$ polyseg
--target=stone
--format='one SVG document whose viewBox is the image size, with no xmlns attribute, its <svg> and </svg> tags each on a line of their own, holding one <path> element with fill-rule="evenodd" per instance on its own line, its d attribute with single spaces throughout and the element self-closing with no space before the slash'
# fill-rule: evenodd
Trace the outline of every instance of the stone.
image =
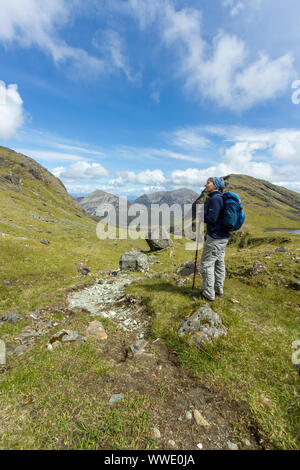
<svg viewBox="0 0 300 470">
<path fill-rule="evenodd" d="M 86 338 L 78 333 L 78 332 L 71 330 L 63 329 L 51 337 L 51 338 L 47 346 L 49 350 L 54 349 L 59 345 L 59 343 L 75 342 L 81 344 L 85 342 L 86 342 Z"/>
<path fill-rule="evenodd" d="M 9 323 L 13 323 L 13 324 L 17 323 L 18 320 L 22 318 L 21 315 L 18 314 L 14 312 L 7 312 L 6 314 L 1 317 L 0 316 L 0 321 L 8 321 Z"/>
<path fill-rule="evenodd" d="M 48 239 L 42 239 L 41 238 L 40 243 L 47 245 L 51 244 L 50 243 Z"/>
<path fill-rule="evenodd" d="M 152 430 L 152 437 L 155 439 L 159 439 L 161 438 L 161 434 L 159 430 L 159 429 L 154 427 Z"/>
<path fill-rule="evenodd" d="M 227 330 L 217 313 L 212 310 L 206 303 L 205 305 L 200 307 L 192 316 L 186 319 L 178 330 L 178 334 L 181 335 L 192 333 L 194 342 L 197 347 L 201 347 L 201 344 L 212 340 L 213 339 L 227 334 Z"/>
<path fill-rule="evenodd" d="M 288 249 L 285 247 L 280 247 L 276 249 L 275 248 L 275 252 L 284 252 L 284 253 L 288 252 Z"/>
<path fill-rule="evenodd" d="M 90 272 L 90 268 L 83 263 L 76 263 L 78 266 L 77 271 L 80 273 L 85 276 Z"/>
<path fill-rule="evenodd" d="M 296 290 L 300 290 L 300 281 L 297 281 L 293 283 L 289 286 L 293 289 Z"/>
<path fill-rule="evenodd" d="M 118 394 L 113 394 L 110 399 L 109 402 L 111 404 L 115 403 L 119 403 L 124 397 L 124 394 L 122 393 Z"/>
<path fill-rule="evenodd" d="M 174 440 L 169 440 L 168 443 L 169 446 L 173 448 L 177 447 L 176 446 L 176 444 Z"/>
<path fill-rule="evenodd" d="M 162 227 L 155 227 L 149 231 L 145 239 L 151 251 L 157 251 L 172 247 L 173 247 L 173 243 L 167 230 Z"/>
<path fill-rule="evenodd" d="M 14 351 L 14 353 L 18 356 L 23 354 L 27 348 L 27 346 L 23 344 L 22 344 L 18 346 L 17 346 Z"/>
<path fill-rule="evenodd" d="M 145 352 L 145 349 L 148 344 L 144 339 L 140 339 L 135 343 L 130 345 L 130 350 L 134 356 L 141 354 Z"/>
<path fill-rule="evenodd" d="M 144 254 L 139 252 L 133 251 L 129 252 L 127 252 L 122 255 L 119 262 L 121 272 L 122 271 L 136 271 L 145 272 L 149 270 L 149 266 L 147 256 Z"/>
<path fill-rule="evenodd" d="M 258 274 L 266 272 L 266 268 L 261 262 L 257 261 L 256 260 L 253 264 L 253 266 L 250 273 L 252 277 L 253 276 L 258 275 Z"/>
<path fill-rule="evenodd" d="M 189 411 L 187 411 L 185 417 L 186 415 L 186 419 L 191 420 L 193 416 L 191 412 Z"/>
<path fill-rule="evenodd" d="M 202 443 L 198 443 L 197 446 L 198 449 L 202 450 L 203 448 L 203 447 Z"/>
<path fill-rule="evenodd" d="M 238 448 L 237 444 L 230 442 L 232 441 L 227 441 L 227 445 L 230 451 L 231 450 L 239 450 L 239 446 Z"/>
<path fill-rule="evenodd" d="M 195 261 L 189 261 L 182 264 L 180 269 L 177 271 L 178 275 L 183 276 L 188 276 L 194 273 L 194 269 Z M 196 272 L 197 274 L 201 274 L 200 267 L 200 262 L 198 262 L 196 268 Z"/>
<path fill-rule="evenodd" d="M 197 425 L 207 427 L 211 426 L 210 425 L 204 418 L 201 414 L 197 409 L 194 409 L 193 411 L 193 415 Z"/>
<path fill-rule="evenodd" d="M 87 331 L 87 335 L 101 340 L 105 340 L 107 339 L 107 335 L 101 322 L 95 320 L 88 325 Z"/>
<path fill-rule="evenodd" d="M 6 285 L 10 285 L 11 284 L 9 280 L 5 280 L 2 282 Z"/>
<path fill-rule="evenodd" d="M 251 442 L 247 439 L 243 439 L 243 443 L 248 447 L 251 447 Z"/>
<path fill-rule="evenodd" d="M 4 341 L 2 340 L 0 340 L 0 365 L 6 365 L 6 345 Z"/>
</svg>

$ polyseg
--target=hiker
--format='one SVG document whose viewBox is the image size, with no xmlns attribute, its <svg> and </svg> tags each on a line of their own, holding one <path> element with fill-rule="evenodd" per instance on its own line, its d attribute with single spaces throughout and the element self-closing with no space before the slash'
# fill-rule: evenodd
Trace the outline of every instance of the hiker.
<svg viewBox="0 0 300 470">
<path fill-rule="evenodd" d="M 225 249 L 230 237 L 230 233 L 225 228 L 222 223 L 222 219 L 224 204 L 222 195 L 225 185 L 224 178 L 210 177 L 205 185 L 205 191 L 208 195 L 209 199 L 205 205 L 204 212 L 204 221 L 207 225 L 207 238 L 204 245 L 201 261 L 200 271 L 203 278 L 203 284 L 199 296 L 207 300 L 213 301 L 216 295 L 223 298 L 223 286 L 225 278 Z"/>
</svg>

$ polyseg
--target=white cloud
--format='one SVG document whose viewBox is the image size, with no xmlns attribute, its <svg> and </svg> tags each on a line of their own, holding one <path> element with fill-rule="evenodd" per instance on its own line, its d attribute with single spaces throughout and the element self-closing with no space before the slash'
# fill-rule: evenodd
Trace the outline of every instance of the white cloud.
<svg viewBox="0 0 300 470">
<path fill-rule="evenodd" d="M 128 183 L 131 183 L 139 185 L 151 185 L 152 187 L 156 187 L 160 185 L 165 183 L 166 179 L 162 171 L 160 170 L 149 170 L 141 171 L 140 173 L 136 173 L 132 171 L 122 170 L 124 171 L 116 171 L 116 177 L 108 182 L 113 186 L 123 186 Z"/>
<path fill-rule="evenodd" d="M 17 45 L 24 48 L 37 47 L 52 58 L 56 64 L 64 63 L 71 64 L 77 75 L 97 75 L 106 73 L 119 68 L 123 69 L 128 78 L 132 78 L 130 71 L 121 52 L 121 43 L 117 35 L 108 34 L 106 40 L 106 51 L 101 58 L 90 54 L 85 50 L 79 47 L 72 47 L 62 38 L 60 30 L 71 22 L 83 7 L 78 0 L 36 0 L 0 0 L 0 42 L 12 46 Z M 89 8 L 89 1 L 85 5 Z"/>
<path fill-rule="evenodd" d="M 178 57 L 177 75 L 184 78 L 186 89 L 199 99 L 208 99 L 222 107 L 237 111 L 244 110 L 258 104 L 282 95 L 287 89 L 290 81 L 294 75 L 293 60 L 293 55 L 289 52 L 272 60 L 265 52 L 260 52 L 258 58 L 253 60 L 248 59 L 250 55 L 246 43 L 234 35 L 230 35 L 222 31 L 215 36 L 211 44 L 203 38 L 202 27 L 202 19 L 200 11 L 194 8 L 184 8 L 176 10 L 174 4 L 169 0 L 158 0 L 151 2 L 128 0 L 129 9 L 137 17 L 142 28 L 152 25 L 155 19 L 164 44 L 175 51 Z M 243 2 L 227 2 L 232 8 L 233 15 L 242 9 Z"/>
<path fill-rule="evenodd" d="M 98 180 L 99 178 L 108 176 L 109 172 L 101 165 L 97 163 L 93 163 L 91 164 L 87 162 L 83 161 L 78 161 L 72 165 L 68 168 L 62 167 L 57 167 L 52 169 L 52 173 L 57 177 L 63 180 L 63 181 L 67 180 L 71 181 L 82 180 Z"/>
<path fill-rule="evenodd" d="M 18 88 L 16 84 L 11 84 L 6 87 L 6 84 L 2 81 L 0 81 L 0 137 L 4 139 L 8 139 L 14 137 L 19 129 L 20 129 L 24 122 L 24 117 L 23 102 L 19 93 Z"/>
<path fill-rule="evenodd" d="M 223 6 L 225 7 L 229 7 L 230 9 L 230 15 L 232 16 L 236 16 L 240 11 L 244 9 L 245 5 L 244 2 L 231 0 L 223 0 Z"/>
<path fill-rule="evenodd" d="M 68 161 L 76 161 L 85 160 L 83 159 L 85 158 L 80 155 L 59 152 L 34 149 L 18 148 L 17 151 L 25 155 L 35 159 L 38 161 L 43 161 L 47 162 L 52 161 L 57 161 L 61 162 Z"/>
</svg>

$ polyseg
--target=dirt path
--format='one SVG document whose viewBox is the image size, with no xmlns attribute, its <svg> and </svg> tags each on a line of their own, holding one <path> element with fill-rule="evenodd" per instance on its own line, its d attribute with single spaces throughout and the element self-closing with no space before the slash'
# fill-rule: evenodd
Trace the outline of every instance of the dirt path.
<svg viewBox="0 0 300 470">
<path fill-rule="evenodd" d="M 239 438 L 234 431 L 234 423 L 238 422 L 244 414 L 242 406 L 235 403 L 230 404 L 219 394 L 202 386 L 181 367 L 174 353 L 159 339 L 148 339 L 151 319 L 143 307 L 134 299 L 128 299 L 125 294 L 125 287 L 142 276 L 121 274 L 98 281 L 95 285 L 72 293 L 68 297 L 69 309 L 82 308 L 89 310 L 91 316 L 101 321 L 101 317 L 109 318 L 119 326 L 114 333 L 110 333 L 107 340 L 101 343 L 102 352 L 105 358 L 111 362 L 118 373 L 108 379 L 104 386 L 104 392 L 108 398 L 113 394 L 125 393 L 134 391 L 147 396 L 150 401 L 152 427 L 156 429 L 157 449 L 182 449 L 186 450 L 199 449 L 262 449 L 263 445 L 256 433 L 245 427 Z M 194 410 L 198 410 L 207 423 L 197 424 Z M 138 355 L 134 353 L 140 346 L 141 351 Z M 134 351 L 130 348 L 131 344 L 136 344 Z"/>
</svg>

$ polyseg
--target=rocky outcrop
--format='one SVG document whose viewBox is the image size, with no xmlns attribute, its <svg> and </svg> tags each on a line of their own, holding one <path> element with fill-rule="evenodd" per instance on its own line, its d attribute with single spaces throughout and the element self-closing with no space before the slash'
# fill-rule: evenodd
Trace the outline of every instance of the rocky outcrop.
<svg viewBox="0 0 300 470">
<path fill-rule="evenodd" d="M 138 271 L 145 272 L 149 270 L 149 266 L 147 256 L 144 254 L 139 252 L 131 251 L 132 252 L 127 252 L 122 255 L 119 262 L 120 270 L 123 271 Z"/>
</svg>

